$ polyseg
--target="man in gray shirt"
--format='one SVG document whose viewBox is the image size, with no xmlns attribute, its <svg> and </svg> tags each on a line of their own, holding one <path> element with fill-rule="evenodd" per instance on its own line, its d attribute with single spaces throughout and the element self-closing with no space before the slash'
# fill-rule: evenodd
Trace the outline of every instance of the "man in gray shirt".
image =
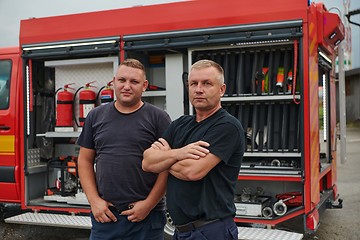
<svg viewBox="0 0 360 240">
<path fill-rule="evenodd" d="M 80 182 L 91 206 L 92 229 L 90 239 L 135 239 L 140 240 L 163 239 L 163 228 L 165 224 L 164 203 L 164 195 L 166 186 L 167 172 L 156 174 L 143 171 L 141 167 L 143 153 L 154 141 L 160 137 L 170 122 L 170 117 L 162 110 L 141 100 L 142 93 L 146 90 L 148 83 L 146 79 L 144 66 L 138 61 L 133 59 L 127 59 L 120 64 L 114 79 L 116 101 L 98 107 L 92 110 L 86 118 L 82 132 L 77 142 L 80 147 L 78 166 Z M 96 161 L 96 171 L 93 169 Z"/>
</svg>

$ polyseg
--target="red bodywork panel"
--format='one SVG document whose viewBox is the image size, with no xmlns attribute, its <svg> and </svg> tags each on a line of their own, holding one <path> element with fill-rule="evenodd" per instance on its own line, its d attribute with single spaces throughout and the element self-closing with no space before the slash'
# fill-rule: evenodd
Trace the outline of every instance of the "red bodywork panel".
<svg viewBox="0 0 360 240">
<path fill-rule="evenodd" d="M 11 61 L 11 67 L 9 101 L 9 105 L 8 109 L 0 110 L 0 126 L 8 127 L 8 129 L 4 128 L 0 129 L 0 137 L 12 139 L 7 143 L 8 147 L 4 152 L 0 152 L 0 167 L 14 169 L 10 172 L 14 174 L 14 182 L 11 181 L 7 182 L 0 182 L 0 189 L 6 189 L 6 191 L 0 191 L 0 201 L 7 202 L 20 202 L 21 196 L 20 186 L 21 178 L 21 172 L 23 168 L 23 150 L 23 138 L 19 138 L 18 136 L 23 136 L 23 116 L 22 110 L 23 102 L 18 97 L 22 92 L 21 77 L 22 70 L 21 66 L 20 49 L 16 47 L 11 48 L 5 48 L 1 49 L 0 56 L 1 60 Z"/>
<path fill-rule="evenodd" d="M 306 0 L 297 0 L 287 1 L 273 0 L 270 5 L 267 1 L 261 0 L 247 1 L 229 0 L 225 1 L 209 0 L 199 0 L 193 1 L 163 4 L 149 6 L 135 7 L 104 11 L 43 18 L 22 20 L 20 30 L 20 45 L 29 44 L 60 41 L 113 36 L 118 36 L 151 32 L 158 32 L 222 26 L 257 23 L 262 22 L 272 22 L 288 20 L 301 19 L 306 20 L 308 4 Z"/>
<path fill-rule="evenodd" d="M 344 39 L 345 35 L 345 30 L 344 26 L 341 22 L 340 18 L 337 14 L 331 13 L 327 11 L 323 4 L 316 4 L 317 13 L 318 31 L 318 44 L 322 46 L 327 49 L 329 53 L 332 53 L 332 49 L 333 49 Z"/>
</svg>

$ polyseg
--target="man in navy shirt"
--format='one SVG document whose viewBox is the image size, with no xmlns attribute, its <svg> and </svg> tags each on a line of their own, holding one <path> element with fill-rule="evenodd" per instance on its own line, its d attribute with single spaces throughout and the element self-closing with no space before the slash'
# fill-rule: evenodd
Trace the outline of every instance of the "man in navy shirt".
<svg viewBox="0 0 360 240">
<path fill-rule="evenodd" d="M 145 171 L 160 173 L 164 171 L 169 171 L 166 197 L 167 207 L 175 225 L 176 229 L 173 239 L 179 240 L 184 239 L 192 240 L 201 239 L 211 239 L 215 240 L 238 239 L 237 227 L 233 219 L 236 211 L 234 203 L 235 186 L 237 181 L 245 146 L 245 138 L 244 131 L 239 120 L 227 113 L 221 106 L 221 98 L 225 92 L 224 75 L 222 67 L 211 60 L 200 60 L 191 67 L 188 82 L 190 100 L 196 111 L 195 116 L 183 116 L 171 123 L 161 138 L 154 142 L 151 147 L 144 152 L 143 167 Z"/>
<path fill-rule="evenodd" d="M 151 146 L 153 142 L 161 136 L 170 122 L 170 117 L 162 110 L 141 100 L 142 93 L 146 90 L 148 83 L 146 79 L 144 66 L 138 61 L 134 59 L 127 59 L 119 65 L 114 82 L 116 101 L 95 108 L 87 115 L 82 132 L 77 142 L 80 147 L 78 166 L 80 182 L 90 204 L 91 208 L 92 227 L 90 239 L 116 239 L 159 240 L 164 238 L 163 231 L 166 220 L 164 212 L 164 196 L 166 185 L 166 181 L 168 173 L 164 172 L 159 174 L 144 172 L 141 167 L 144 150 Z"/>
</svg>

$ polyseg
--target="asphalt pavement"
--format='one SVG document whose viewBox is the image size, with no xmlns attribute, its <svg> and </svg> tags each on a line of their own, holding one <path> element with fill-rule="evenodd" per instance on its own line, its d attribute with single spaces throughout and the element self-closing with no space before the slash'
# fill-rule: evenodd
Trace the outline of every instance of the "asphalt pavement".
<svg viewBox="0 0 360 240">
<path fill-rule="evenodd" d="M 306 238 L 304 239 L 337 240 L 360 240 L 360 228 L 359 230 L 360 222 L 360 128 L 356 128 L 347 128 L 347 136 L 346 140 L 347 158 L 345 164 L 341 164 L 340 157 L 340 152 L 338 147 L 337 167 L 338 165 L 338 191 L 342 200 L 343 198 L 343 209 L 330 209 L 326 210 L 320 220 L 320 226 L 315 235 Z"/>
</svg>

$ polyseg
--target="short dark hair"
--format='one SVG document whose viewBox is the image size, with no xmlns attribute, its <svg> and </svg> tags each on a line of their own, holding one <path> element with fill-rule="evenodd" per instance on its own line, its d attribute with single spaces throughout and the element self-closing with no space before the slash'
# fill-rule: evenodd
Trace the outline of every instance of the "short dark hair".
<svg viewBox="0 0 360 240">
<path fill-rule="evenodd" d="M 127 58 L 129 59 L 126 59 L 122 62 L 121 62 L 120 66 L 125 66 L 138 69 L 142 70 L 144 74 L 145 77 L 146 75 L 145 68 L 144 66 L 139 60 L 131 58 Z"/>
</svg>

